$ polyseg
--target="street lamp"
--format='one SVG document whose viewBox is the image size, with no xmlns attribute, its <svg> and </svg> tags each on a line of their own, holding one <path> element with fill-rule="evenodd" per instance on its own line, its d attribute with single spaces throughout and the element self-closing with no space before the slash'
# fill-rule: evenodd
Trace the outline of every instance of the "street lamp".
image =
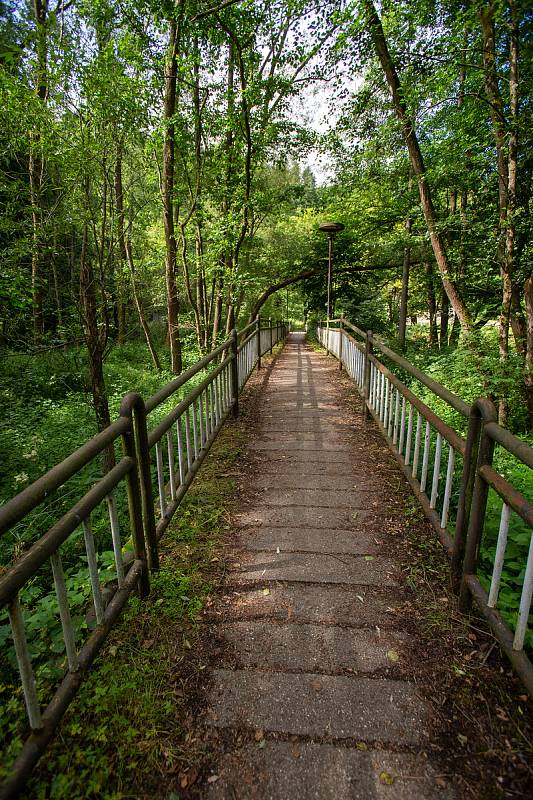
<svg viewBox="0 0 533 800">
<path fill-rule="evenodd" d="M 328 264 L 327 287 L 327 310 L 328 328 L 329 326 L 329 320 L 332 315 L 331 296 L 333 265 L 333 241 L 337 233 L 343 230 L 345 226 L 341 223 L 337 222 L 326 222 L 319 225 L 319 230 L 327 234 L 328 236 Z"/>
</svg>

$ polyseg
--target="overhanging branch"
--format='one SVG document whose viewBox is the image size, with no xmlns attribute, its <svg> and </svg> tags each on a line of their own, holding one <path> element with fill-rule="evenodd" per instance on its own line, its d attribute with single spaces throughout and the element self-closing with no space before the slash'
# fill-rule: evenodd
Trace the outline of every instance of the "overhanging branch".
<svg viewBox="0 0 533 800">
<path fill-rule="evenodd" d="M 260 296 L 252 308 L 250 313 L 249 322 L 253 321 L 260 311 L 262 307 L 271 295 L 293 284 L 305 279 L 319 274 L 324 271 L 324 266 L 314 268 L 302 271 L 294 275 L 283 279 L 267 288 Z M 336 274 L 341 273 L 345 273 L 369 271 L 375 271 L 389 269 L 398 269 L 403 266 L 400 264 L 388 264 L 384 265 L 362 265 L 335 269 Z"/>
</svg>

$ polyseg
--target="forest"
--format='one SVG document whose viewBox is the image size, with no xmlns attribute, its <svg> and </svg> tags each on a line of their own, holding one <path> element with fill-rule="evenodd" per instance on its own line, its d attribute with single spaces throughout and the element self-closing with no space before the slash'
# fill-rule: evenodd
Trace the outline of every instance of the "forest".
<svg viewBox="0 0 533 800">
<path fill-rule="evenodd" d="M 106 427 L 121 361 L 148 375 L 181 372 L 183 364 L 208 351 L 233 324 L 243 324 L 259 312 L 267 317 L 282 317 L 287 302 L 277 285 L 290 287 L 290 315 L 301 321 L 324 315 L 326 242 L 318 230 L 319 220 L 338 217 L 346 226 L 336 242 L 336 306 L 347 318 L 416 346 L 432 361 L 445 352 L 451 380 L 473 374 L 474 388 L 498 402 L 500 422 L 525 433 L 533 417 L 533 308 L 528 220 L 531 183 L 531 16 L 523 2 L 385 4 L 379 12 L 371 3 L 223 2 L 214 7 L 187 2 L 46 2 L 0 4 L 2 98 L 0 331 L 2 354 L 2 402 L 23 445 L 4 460 L 10 491 L 47 458 L 16 421 L 37 404 L 50 417 L 67 413 L 71 402 L 93 407 L 87 426 Z M 403 273 L 408 285 L 408 342 L 398 328 Z M 22 449 L 30 453 L 25 469 L 15 463 Z M 315 179 L 313 160 L 328 164 Z"/>
<path fill-rule="evenodd" d="M 286 320 L 313 336 L 317 321 L 326 319 L 328 243 L 318 225 L 332 219 L 345 225 L 334 241 L 333 314 L 380 335 L 388 344 L 468 403 L 484 395 L 496 404 L 499 423 L 530 444 L 533 419 L 533 267 L 530 233 L 532 143 L 533 13 L 523 0 L 143 0 L 0 0 L 0 504 L 9 500 L 117 417 L 123 396 L 134 390 L 147 398 L 253 319 Z M 43 510 L 0 543 L 0 564 L 11 564 L 50 524 L 50 510 Z M 528 468 L 509 459 L 506 474 L 524 494 L 532 482 Z M 34 645 L 44 681 L 56 677 L 45 640 Z M 35 635 L 52 611 L 41 588 L 32 587 L 41 605 L 32 622 Z M 83 608 L 80 574 L 68 559 L 70 588 Z M 522 559 L 528 539 L 521 527 L 515 545 Z M 96 475 L 90 470 L 71 491 L 80 492 Z M 9 637 L 2 611 L 0 644 Z M 2 738 L 13 732 L 0 717 Z"/>
</svg>

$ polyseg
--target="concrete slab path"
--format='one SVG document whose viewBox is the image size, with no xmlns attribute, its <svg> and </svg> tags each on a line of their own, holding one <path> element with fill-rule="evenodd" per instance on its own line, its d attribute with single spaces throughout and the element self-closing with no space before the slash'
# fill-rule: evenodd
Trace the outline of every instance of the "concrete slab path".
<svg viewBox="0 0 533 800">
<path fill-rule="evenodd" d="M 360 416 L 344 406 L 333 378 L 338 365 L 305 345 L 302 334 L 293 333 L 274 367 L 259 400 L 257 437 L 249 446 L 257 465 L 252 504 L 235 516 L 237 550 L 228 578 L 220 624 L 212 632 L 223 643 L 213 672 L 205 724 L 222 736 L 220 760 L 200 792 L 210 800 L 370 800 L 374 798 L 421 800 L 457 797 L 452 786 L 437 771 L 426 755 L 433 732 L 430 707 L 404 669 L 418 649 L 393 608 L 402 602 L 399 569 L 383 548 L 383 534 L 391 520 L 383 482 L 394 473 L 394 462 L 374 432 L 365 428 Z"/>
</svg>

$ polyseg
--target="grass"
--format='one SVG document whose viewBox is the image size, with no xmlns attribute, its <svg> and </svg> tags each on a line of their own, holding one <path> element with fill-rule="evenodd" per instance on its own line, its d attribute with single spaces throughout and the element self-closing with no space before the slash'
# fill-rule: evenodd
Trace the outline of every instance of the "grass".
<svg viewBox="0 0 533 800">
<path fill-rule="evenodd" d="M 194 744 L 187 740 L 187 715 L 194 692 L 193 685 L 202 673 L 201 650 L 195 647 L 201 628 L 199 621 L 208 598 L 220 578 L 223 562 L 217 554 L 227 523 L 227 516 L 235 489 L 235 462 L 239 454 L 243 435 L 236 425 L 224 429 L 166 533 L 163 541 L 160 573 L 153 578 L 151 594 L 145 602 L 132 597 L 118 627 L 113 631 L 78 696 L 69 709 L 57 735 L 28 785 L 26 796 L 37 799 L 64 800 L 116 800 L 134 797 L 168 797 L 174 784 L 178 787 L 185 781 L 196 752 Z"/>
</svg>

